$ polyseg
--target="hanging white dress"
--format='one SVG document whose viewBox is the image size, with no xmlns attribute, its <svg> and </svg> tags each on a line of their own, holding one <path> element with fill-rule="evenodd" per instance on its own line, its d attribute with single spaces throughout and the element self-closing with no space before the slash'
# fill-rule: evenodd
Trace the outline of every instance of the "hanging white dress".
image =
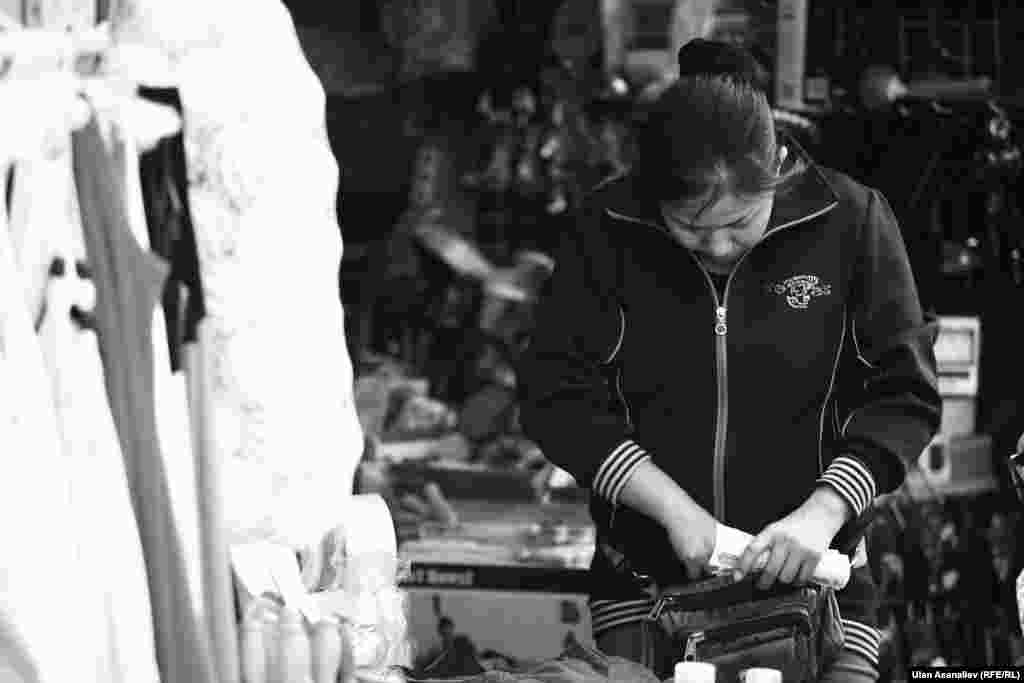
<svg viewBox="0 0 1024 683">
<path fill-rule="evenodd" d="M 64 581 L 74 593 L 75 605 L 60 605 L 61 611 L 76 608 L 71 635 L 75 646 L 59 654 L 60 661 L 76 656 L 74 680 L 99 683 L 158 683 L 148 585 L 139 535 L 130 501 L 123 457 L 109 410 L 96 335 L 77 326 L 69 316 L 73 305 L 88 313 L 95 300 L 91 283 L 79 276 L 77 264 L 87 262 L 71 174 L 70 130 L 55 125 L 47 145 L 30 155 L 24 148 L 16 168 L 9 235 L 26 297 L 26 312 L 38 329 L 37 340 L 48 376 L 43 388 L 51 394 L 62 460 L 49 474 L 53 485 L 62 484 L 67 514 L 56 509 L 50 514 L 62 523 L 62 547 L 75 557 L 63 567 Z M 17 103 L 34 126 L 41 108 L 59 109 L 59 84 L 53 83 L 44 103 L 25 98 Z M 50 266 L 56 260 L 63 264 L 63 275 L 50 277 Z M 60 643 L 60 628 L 50 635 Z M 27 554 L 26 561 L 47 561 Z"/>
<path fill-rule="evenodd" d="M 340 506 L 350 495 L 363 443 L 353 399 L 351 363 L 348 354 L 337 280 L 342 248 L 335 210 L 338 168 L 326 138 L 324 91 L 301 49 L 290 15 L 278 0 L 229 1 L 204 16 L 215 24 L 218 46 L 187 51 L 179 68 L 191 202 L 207 310 L 205 322 L 210 340 L 213 443 L 223 470 L 225 518 L 234 538 L 275 540 L 297 546 L 312 544 L 339 521 Z"/>
<path fill-rule="evenodd" d="M 79 564 L 82 550 L 93 538 L 81 538 L 73 496 L 82 482 L 74 482 L 61 444 L 51 385 L 25 296 L 28 288 L 12 243 L 5 203 L 0 214 L 0 444 L 4 445 L 0 462 L 0 597 L 0 680 L 21 683 L 63 683 L 82 679 L 82 661 L 88 661 L 90 639 L 79 632 L 90 627 L 83 589 L 92 577 Z M 40 79 L 32 83 L 0 83 L 0 168 L 6 172 L 16 157 L 23 157 L 33 150 L 42 155 L 48 127 L 60 128 L 53 115 L 66 103 L 44 93 L 46 84 Z M 80 623 L 75 616 L 87 614 Z"/>
<path fill-rule="evenodd" d="M 20 189 L 42 194 L 57 208 L 63 197 L 64 219 L 56 212 L 48 224 L 54 240 L 52 257 L 62 259 L 64 275 L 48 279 L 45 313 L 39 333 L 47 366 L 51 376 L 68 473 L 76 483 L 74 495 L 80 537 L 87 541 L 80 561 L 90 579 L 80 590 L 91 600 L 92 609 L 87 614 L 93 656 L 81 663 L 78 680 L 102 683 L 159 683 L 148 584 L 138 529 L 129 495 L 124 461 L 107 400 L 98 344 L 94 331 L 83 329 L 71 319 L 72 306 L 89 313 L 95 302 L 95 290 L 90 281 L 82 278 L 75 263 L 87 263 L 72 187 L 69 160 L 65 157 L 37 170 L 36 180 L 43 180 L 42 173 L 50 175 L 49 182 Z"/>
</svg>

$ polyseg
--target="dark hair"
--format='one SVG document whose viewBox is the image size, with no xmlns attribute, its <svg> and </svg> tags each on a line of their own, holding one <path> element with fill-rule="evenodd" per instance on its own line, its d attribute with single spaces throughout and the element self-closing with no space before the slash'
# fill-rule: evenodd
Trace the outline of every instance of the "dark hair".
<svg viewBox="0 0 1024 683">
<path fill-rule="evenodd" d="M 662 93 L 650 110 L 637 135 L 638 152 L 634 172 L 642 181 L 640 185 L 658 201 L 707 198 L 710 203 L 727 191 L 743 196 L 785 190 L 805 168 L 801 162 L 795 163 L 783 172 L 777 173 L 777 140 L 773 115 L 756 60 L 749 53 L 730 45 L 701 40 L 688 43 L 680 51 L 681 78 Z M 684 59 L 684 53 L 694 59 Z"/>
<path fill-rule="evenodd" d="M 681 46 L 677 54 L 677 60 L 680 78 L 700 76 L 716 76 L 727 77 L 737 82 L 741 82 L 767 94 L 769 79 L 768 72 L 751 52 L 738 46 L 726 42 L 695 38 Z"/>
</svg>

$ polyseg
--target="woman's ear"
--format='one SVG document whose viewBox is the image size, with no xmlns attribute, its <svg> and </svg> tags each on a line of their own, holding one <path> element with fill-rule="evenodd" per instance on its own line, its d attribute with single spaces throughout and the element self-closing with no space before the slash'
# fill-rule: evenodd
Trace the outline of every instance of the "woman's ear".
<svg viewBox="0 0 1024 683">
<path fill-rule="evenodd" d="M 777 163 L 778 167 L 777 172 L 780 172 L 785 163 L 786 159 L 788 158 L 789 152 L 788 147 L 784 145 L 779 147 L 778 155 L 778 159 Z"/>
</svg>

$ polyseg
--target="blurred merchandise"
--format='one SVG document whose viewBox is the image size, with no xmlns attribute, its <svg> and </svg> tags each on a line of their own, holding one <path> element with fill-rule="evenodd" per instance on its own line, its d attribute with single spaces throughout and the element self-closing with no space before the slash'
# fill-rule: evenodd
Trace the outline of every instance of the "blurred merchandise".
<svg viewBox="0 0 1024 683">
<path fill-rule="evenodd" d="M 403 542 L 400 553 L 411 568 L 401 584 L 409 595 L 409 634 L 417 649 L 418 669 L 438 659 L 446 649 L 457 649 L 456 638 L 471 654 L 470 661 L 478 666 L 489 661 L 497 666 L 558 656 L 569 643 L 592 643 L 586 594 L 586 573 L 594 547 L 594 533 L 584 508 L 577 505 L 539 505 L 535 503 L 489 502 L 482 501 L 454 501 L 460 520 L 455 526 L 424 522 L 418 538 Z M 456 662 L 449 660 L 434 665 L 450 675 Z"/>
<path fill-rule="evenodd" d="M 910 665 L 928 665 L 940 658 L 952 666 L 1012 665 L 1023 643 L 1018 621 L 1014 579 L 1022 566 L 1024 547 L 1018 537 L 1022 516 L 1019 509 L 1007 507 L 1006 500 L 993 491 L 960 491 L 920 498 L 911 496 L 908 488 L 905 496 L 887 498 L 881 503 L 869 533 L 870 559 L 883 598 L 879 608 L 879 622 L 883 627 L 883 660 L 888 662 L 889 680 L 901 680 Z"/>
</svg>

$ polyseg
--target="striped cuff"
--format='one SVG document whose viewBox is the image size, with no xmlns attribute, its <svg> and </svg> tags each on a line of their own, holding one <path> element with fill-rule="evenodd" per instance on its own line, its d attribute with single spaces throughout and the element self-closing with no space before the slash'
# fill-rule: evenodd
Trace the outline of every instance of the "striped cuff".
<svg viewBox="0 0 1024 683">
<path fill-rule="evenodd" d="M 877 488 L 875 480 L 871 472 L 859 459 L 849 456 L 841 456 L 834 459 L 816 483 L 830 486 L 854 509 L 855 517 L 859 517 L 872 503 L 877 495 Z"/>
<path fill-rule="evenodd" d="M 655 604 L 653 600 L 591 600 L 589 604 L 591 616 L 592 630 L 595 638 L 614 628 L 641 622 L 648 616 Z"/>
<path fill-rule="evenodd" d="M 633 440 L 626 440 L 616 447 L 600 466 L 593 480 L 592 491 L 612 504 L 617 505 L 620 493 L 637 467 L 651 456 Z"/>
<path fill-rule="evenodd" d="M 879 664 L 879 657 L 881 634 L 877 629 L 857 621 L 842 619 L 844 634 L 844 649 L 857 654 L 869 660 L 877 668 Z"/>
</svg>

